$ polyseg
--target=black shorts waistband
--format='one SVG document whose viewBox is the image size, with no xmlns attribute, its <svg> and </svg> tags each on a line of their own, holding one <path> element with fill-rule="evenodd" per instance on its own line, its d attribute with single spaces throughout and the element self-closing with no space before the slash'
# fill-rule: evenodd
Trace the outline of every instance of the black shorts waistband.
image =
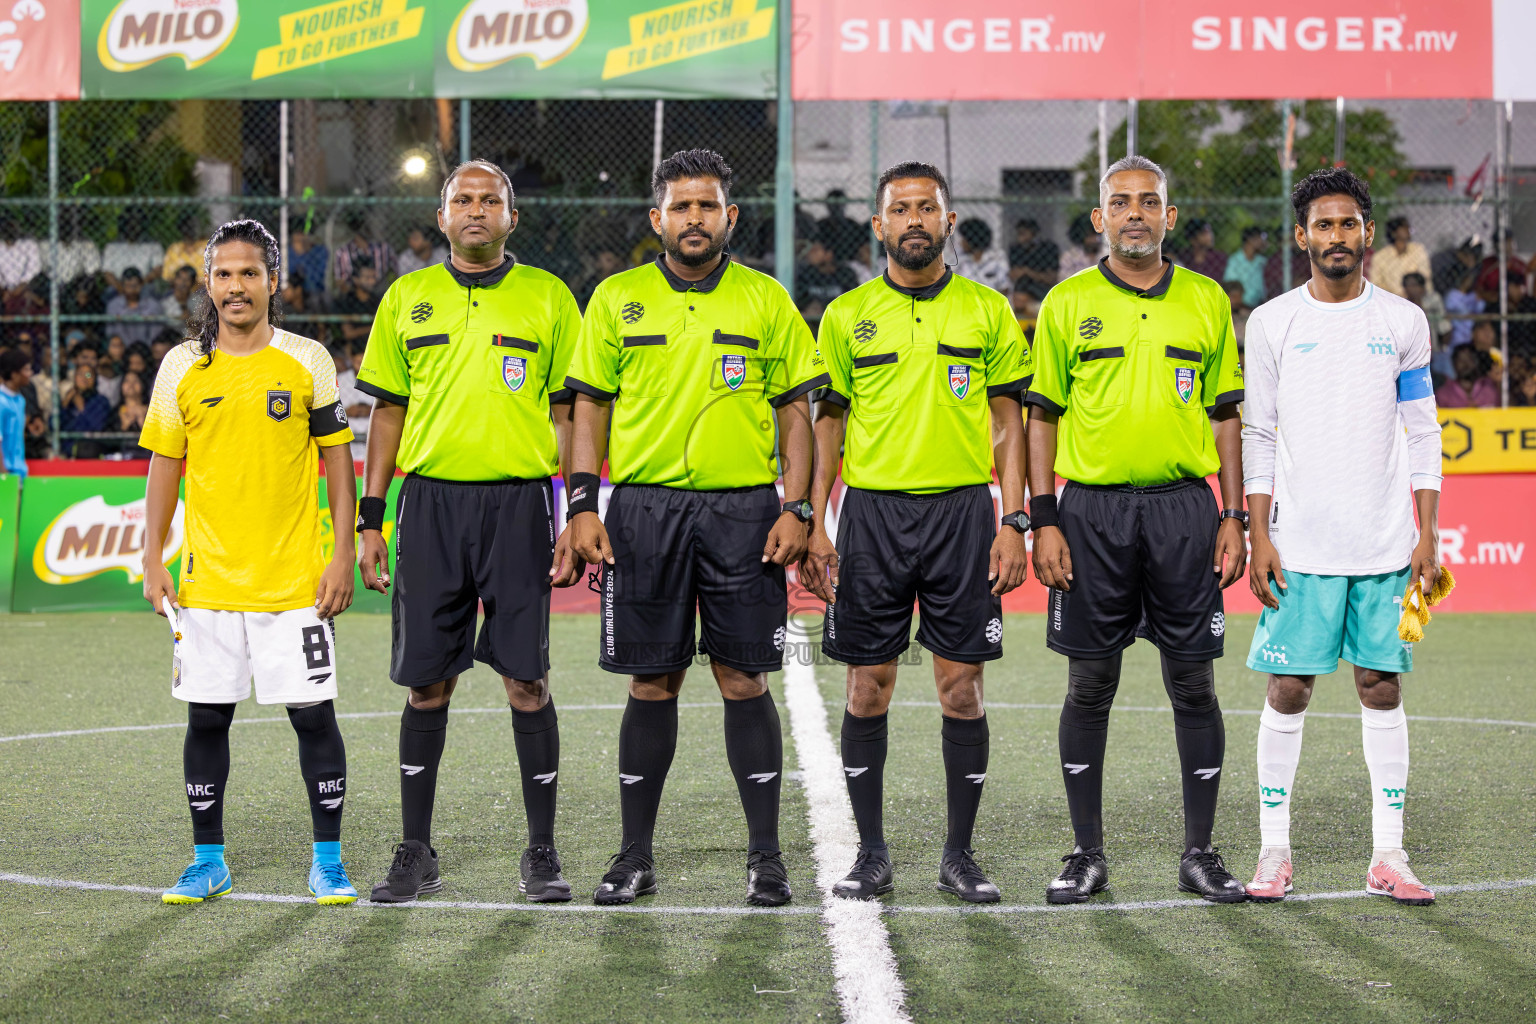
<svg viewBox="0 0 1536 1024">
<path fill-rule="evenodd" d="M 1163 484 L 1140 486 L 1124 484 L 1087 484 L 1069 480 L 1066 485 L 1091 490 L 1135 494 L 1155 494 L 1172 492 L 1204 484 L 1203 478 L 1185 478 Z"/>
<path fill-rule="evenodd" d="M 424 483 L 449 487 L 492 487 L 530 485 L 530 484 L 547 485 L 551 484 L 551 478 L 546 477 L 534 478 L 511 478 L 483 481 L 470 481 L 450 480 L 432 477 L 416 473 L 407 473 L 406 480 L 419 480 Z"/>
<path fill-rule="evenodd" d="M 895 490 L 875 490 L 866 488 L 846 487 L 846 491 L 857 491 L 874 497 L 887 498 L 918 502 L 925 502 L 941 500 L 969 492 L 986 490 L 990 498 L 990 484 L 977 483 L 932 493 L 918 493 Z"/>
<path fill-rule="evenodd" d="M 737 488 L 705 489 L 678 488 L 663 485 L 625 483 L 614 485 L 615 489 L 651 490 L 683 495 L 714 495 L 747 494 L 767 490 L 775 490 L 775 484 L 751 485 Z"/>
</svg>

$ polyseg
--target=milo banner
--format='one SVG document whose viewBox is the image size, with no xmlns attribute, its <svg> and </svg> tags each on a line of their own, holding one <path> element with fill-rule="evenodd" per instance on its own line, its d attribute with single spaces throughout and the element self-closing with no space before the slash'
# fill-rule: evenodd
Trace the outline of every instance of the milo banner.
<svg viewBox="0 0 1536 1024">
<path fill-rule="evenodd" d="M 83 0 L 80 30 L 82 98 L 492 97 L 498 98 L 707 97 L 771 98 L 776 84 L 775 0 L 694 0 L 666 5 L 650 0 L 338 0 L 322 3 L 288 0 Z"/>
<path fill-rule="evenodd" d="M 142 563 L 145 534 L 145 482 L 143 476 L 31 476 L 21 496 L 19 527 L 12 531 L 6 509 L 15 510 L 14 482 L 10 504 L 6 505 L 7 483 L 16 477 L 0 477 L 0 547 L 14 543 L 14 557 L 4 559 L 7 568 L 14 564 L 14 583 L 7 587 L 0 572 L 0 593 L 10 597 L 6 607 L 17 612 L 81 610 L 146 609 L 142 595 Z M 184 538 L 182 503 L 178 505 L 164 548 L 165 564 L 178 579 Z M 388 612 L 390 599 L 364 588 L 356 572 L 353 610 Z M 334 529 L 326 502 L 325 479 L 318 482 L 325 558 L 332 557 Z M 389 491 L 384 536 L 392 543 L 394 532 L 394 505 L 401 481 L 397 479 Z"/>
</svg>

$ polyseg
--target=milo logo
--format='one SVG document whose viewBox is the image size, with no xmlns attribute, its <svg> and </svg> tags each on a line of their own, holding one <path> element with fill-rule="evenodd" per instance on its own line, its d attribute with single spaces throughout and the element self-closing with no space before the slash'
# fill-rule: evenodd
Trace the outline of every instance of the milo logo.
<svg viewBox="0 0 1536 1024">
<path fill-rule="evenodd" d="M 146 533 L 146 503 L 142 498 L 120 506 L 110 505 L 98 494 L 69 506 L 42 532 L 33 553 L 33 570 L 38 579 L 54 585 L 70 584 L 113 570 L 123 570 L 131 584 L 142 580 L 142 564 Z M 163 548 L 165 563 L 170 565 L 179 555 L 183 540 L 183 504 L 178 501 Z"/>
<path fill-rule="evenodd" d="M 584 36 L 589 20 L 587 0 L 472 0 L 461 9 L 450 30 L 447 45 L 447 55 L 454 67 L 465 72 L 483 71 L 521 56 L 531 58 L 536 69 L 544 68 L 568 55 Z"/>
<path fill-rule="evenodd" d="M 97 55 L 103 66 L 111 71 L 128 72 L 165 58 L 180 57 L 188 71 L 201 66 L 223 51 L 233 37 L 239 18 L 238 0 L 121 0 L 104 22 L 97 41 Z"/>
</svg>

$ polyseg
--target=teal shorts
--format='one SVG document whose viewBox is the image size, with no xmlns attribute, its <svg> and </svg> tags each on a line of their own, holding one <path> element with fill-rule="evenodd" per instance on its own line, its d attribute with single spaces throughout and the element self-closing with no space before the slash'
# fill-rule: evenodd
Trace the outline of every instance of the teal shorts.
<svg viewBox="0 0 1536 1024">
<path fill-rule="evenodd" d="M 1402 597 L 1411 577 L 1409 566 L 1397 572 L 1366 576 L 1317 575 L 1288 571 L 1284 574 L 1289 587 L 1283 590 L 1271 580 L 1271 588 L 1279 603 L 1279 609 L 1263 609 L 1246 664 L 1257 671 L 1281 675 L 1309 676 L 1333 673 L 1341 658 L 1356 666 L 1381 672 L 1402 673 L 1412 670 L 1412 644 L 1401 641 L 1397 631 L 1402 609 Z"/>
</svg>

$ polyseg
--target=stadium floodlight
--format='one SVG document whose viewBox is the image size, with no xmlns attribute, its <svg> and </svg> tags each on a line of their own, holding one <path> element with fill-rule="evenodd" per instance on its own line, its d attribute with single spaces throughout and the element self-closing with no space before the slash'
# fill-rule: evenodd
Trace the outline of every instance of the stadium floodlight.
<svg viewBox="0 0 1536 1024">
<path fill-rule="evenodd" d="M 407 155 L 402 164 L 402 171 L 408 178 L 419 178 L 426 172 L 428 164 L 427 159 L 419 153 L 412 153 Z"/>
</svg>

